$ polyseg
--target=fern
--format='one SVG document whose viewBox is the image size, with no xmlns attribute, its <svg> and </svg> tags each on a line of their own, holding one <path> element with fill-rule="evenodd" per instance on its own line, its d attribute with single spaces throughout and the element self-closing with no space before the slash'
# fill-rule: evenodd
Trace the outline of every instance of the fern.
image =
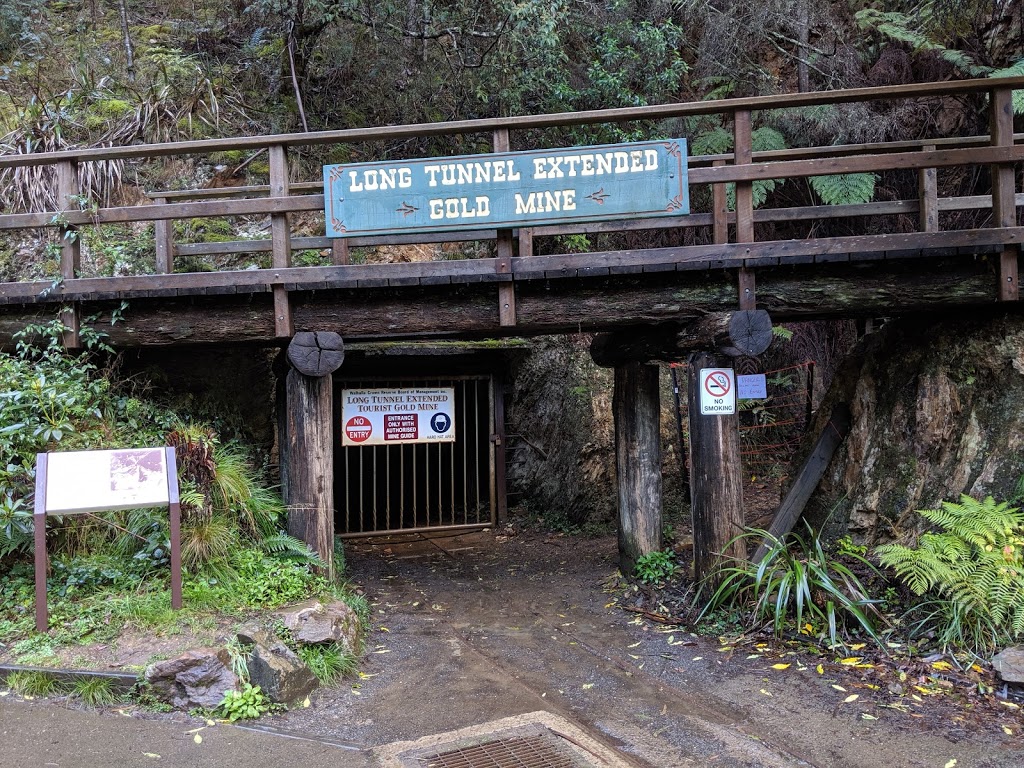
<svg viewBox="0 0 1024 768">
<path fill-rule="evenodd" d="M 844 205 L 866 203 L 873 199 L 877 175 L 872 173 L 854 173 L 847 174 L 816 176 L 810 178 L 810 183 L 813 189 L 827 205 Z"/>
<path fill-rule="evenodd" d="M 302 540 L 283 532 L 279 532 L 265 538 L 262 542 L 262 546 L 270 555 L 301 564 L 306 564 L 320 568 L 327 568 L 326 563 Z"/>
<path fill-rule="evenodd" d="M 987 75 L 992 78 L 1003 78 L 1024 76 L 1024 58 L 1006 68 L 993 71 Z M 1015 114 L 1024 114 L 1024 90 L 1014 90 L 1012 96 L 1013 109 Z"/>
<path fill-rule="evenodd" d="M 944 530 L 923 534 L 915 548 L 897 544 L 884 545 L 875 550 L 882 564 L 892 568 L 915 594 L 933 596 L 924 606 L 926 613 L 918 628 L 935 630 L 944 646 L 966 644 L 966 649 L 976 653 L 989 652 L 1000 645 L 1012 643 L 1024 635 L 1024 512 L 1004 502 L 998 503 L 990 496 L 980 501 L 965 495 L 957 502 L 944 502 L 938 509 L 918 511 L 923 517 Z"/>
</svg>

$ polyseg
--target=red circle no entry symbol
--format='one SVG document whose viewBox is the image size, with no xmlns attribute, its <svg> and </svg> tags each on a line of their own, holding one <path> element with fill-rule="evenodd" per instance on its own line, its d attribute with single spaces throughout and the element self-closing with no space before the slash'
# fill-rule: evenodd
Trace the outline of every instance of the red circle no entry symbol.
<svg viewBox="0 0 1024 768">
<path fill-rule="evenodd" d="M 714 398 L 721 398 L 728 394 L 730 390 L 730 377 L 723 371 L 716 370 L 707 374 L 704 381 L 705 390 Z"/>
<path fill-rule="evenodd" d="M 366 440 L 370 437 L 372 430 L 372 424 L 366 417 L 360 416 L 353 416 L 345 423 L 345 432 L 348 439 L 355 443 L 359 443 Z"/>
</svg>

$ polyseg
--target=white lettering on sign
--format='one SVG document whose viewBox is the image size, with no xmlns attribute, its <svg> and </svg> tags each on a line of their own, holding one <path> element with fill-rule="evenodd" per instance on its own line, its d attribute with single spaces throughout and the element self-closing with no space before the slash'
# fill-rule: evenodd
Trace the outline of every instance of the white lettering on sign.
<svg viewBox="0 0 1024 768">
<path fill-rule="evenodd" d="M 383 445 L 426 442 L 455 442 L 455 418 L 454 388 L 418 389 L 343 389 L 342 394 L 342 446 Z"/>
<path fill-rule="evenodd" d="M 430 187 L 478 184 L 521 180 L 521 174 L 514 168 L 514 160 L 510 160 L 430 164 L 422 167 L 426 176 Z"/>
<path fill-rule="evenodd" d="M 383 191 L 397 188 L 404 189 L 412 187 L 412 169 L 407 167 L 400 168 L 380 169 L 366 169 L 360 172 L 354 171 L 349 171 L 350 182 L 349 187 L 349 192 L 376 191 Z"/>
<path fill-rule="evenodd" d="M 515 214 L 530 213 L 543 213 L 563 210 L 568 211 L 577 209 L 575 200 L 576 190 L 568 189 L 563 190 L 536 192 L 527 194 L 525 201 L 520 193 L 515 193 Z"/>
<path fill-rule="evenodd" d="M 431 199 L 429 203 L 431 219 L 451 219 L 485 217 L 490 215 L 490 199 L 486 196 L 477 196 L 471 204 L 467 197 L 457 198 Z"/>
</svg>

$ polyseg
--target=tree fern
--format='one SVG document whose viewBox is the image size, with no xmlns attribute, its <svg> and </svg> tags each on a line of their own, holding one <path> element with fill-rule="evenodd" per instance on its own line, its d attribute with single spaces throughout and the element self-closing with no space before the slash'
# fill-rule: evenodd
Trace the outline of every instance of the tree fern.
<svg viewBox="0 0 1024 768">
<path fill-rule="evenodd" d="M 810 178 L 811 186 L 821 199 L 828 205 L 838 205 L 859 204 L 868 202 L 873 198 L 877 176 L 873 173 L 854 173 L 846 174 L 815 176 Z"/>
<path fill-rule="evenodd" d="M 992 78 L 1003 78 L 1024 76 L 1024 58 L 1006 68 L 992 71 L 988 76 Z M 1012 98 L 1014 114 L 1024 114 L 1024 90 L 1014 90 Z"/>
<path fill-rule="evenodd" d="M 327 568 L 326 563 L 302 540 L 283 532 L 266 537 L 262 542 L 263 548 L 273 556 L 299 563 L 321 568 Z"/>
<path fill-rule="evenodd" d="M 969 644 L 966 649 L 977 653 L 990 652 L 1000 645 L 1012 643 L 1024 635 L 1024 513 L 1006 502 L 998 503 L 990 496 L 980 501 L 962 495 L 959 502 L 944 502 L 938 509 L 918 511 L 921 516 L 944 530 L 922 535 L 916 548 L 892 543 L 875 550 L 882 564 L 892 568 L 914 593 L 935 598 L 925 603 L 927 613 L 919 626 L 936 631 L 943 645 Z"/>
</svg>

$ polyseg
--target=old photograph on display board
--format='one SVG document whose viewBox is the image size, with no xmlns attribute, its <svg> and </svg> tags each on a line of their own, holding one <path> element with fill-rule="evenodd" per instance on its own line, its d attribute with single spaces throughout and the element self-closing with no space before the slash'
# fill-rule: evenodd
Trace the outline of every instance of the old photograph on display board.
<svg viewBox="0 0 1024 768">
<path fill-rule="evenodd" d="M 143 448 L 99 451 L 52 453 L 47 457 L 46 509 L 50 514 L 68 514 L 167 505 L 169 501 L 167 469 L 164 448 Z"/>
</svg>

